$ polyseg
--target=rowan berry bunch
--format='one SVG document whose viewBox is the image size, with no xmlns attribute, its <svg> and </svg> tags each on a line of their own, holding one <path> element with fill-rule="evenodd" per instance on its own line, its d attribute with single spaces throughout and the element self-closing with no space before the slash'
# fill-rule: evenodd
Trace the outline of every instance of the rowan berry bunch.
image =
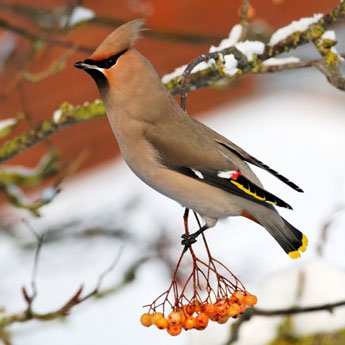
<svg viewBox="0 0 345 345">
<path fill-rule="evenodd" d="M 190 303 L 174 308 L 170 313 L 165 316 L 164 313 L 154 311 L 154 309 L 150 312 L 142 314 L 140 320 L 142 325 L 148 327 L 155 325 L 158 329 L 165 330 L 171 335 L 175 336 L 181 333 L 183 329 L 188 330 L 194 329 L 199 330 L 205 330 L 211 320 L 220 324 L 224 324 L 231 318 L 236 318 L 245 311 L 247 307 L 254 306 L 257 301 L 257 297 L 247 292 L 236 291 L 228 298 L 224 298 L 218 299 L 213 303 L 209 301 L 201 302 L 199 300 L 195 299 Z"/>
<path fill-rule="evenodd" d="M 183 250 L 176 266 L 171 283 L 168 289 L 154 300 L 148 307 L 148 312 L 142 314 L 140 320 L 143 326 L 149 327 L 154 325 L 159 329 L 166 330 L 170 335 L 175 336 L 181 333 L 183 329 L 188 330 L 192 329 L 203 330 L 207 327 L 210 321 L 216 322 L 222 324 L 226 323 L 230 318 L 236 318 L 245 311 L 247 307 L 251 307 L 255 305 L 257 301 L 256 297 L 248 292 L 238 278 L 223 264 L 212 256 L 205 237 L 202 233 L 202 237 L 206 251 L 207 256 L 207 260 L 203 260 L 198 257 L 191 246 Z M 192 268 L 191 272 L 186 279 L 181 279 L 179 272 L 182 261 L 188 251 L 192 260 Z M 185 216 L 185 230 L 187 236 L 189 234 L 187 221 L 188 213 Z"/>
</svg>

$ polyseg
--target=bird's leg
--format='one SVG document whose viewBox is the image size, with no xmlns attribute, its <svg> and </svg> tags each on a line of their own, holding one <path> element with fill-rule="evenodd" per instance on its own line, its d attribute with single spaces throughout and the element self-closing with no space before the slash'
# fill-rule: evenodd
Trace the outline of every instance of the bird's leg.
<svg viewBox="0 0 345 345">
<path fill-rule="evenodd" d="M 186 208 L 183 216 L 184 223 L 185 235 L 189 235 L 188 219 L 189 214 L 189 210 L 190 209 Z"/>
<path fill-rule="evenodd" d="M 187 250 L 191 245 L 197 241 L 196 238 L 206 230 L 208 229 L 208 225 L 204 225 L 197 231 L 191 234 L 186 234 L 182 235 L 183 241 L 182 239 L 181 244 L 185 246 L 185 250 Z"/>
</svg>

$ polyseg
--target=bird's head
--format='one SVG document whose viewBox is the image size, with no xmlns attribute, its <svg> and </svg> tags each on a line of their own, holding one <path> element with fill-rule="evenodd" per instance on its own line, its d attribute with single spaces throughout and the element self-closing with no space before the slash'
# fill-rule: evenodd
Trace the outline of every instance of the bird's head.
<svg viewBox="0 0 345 345">
<path fill-rule="evenodd" d="M 107 88 L 110 80 L 118 61 L 124 58 L 127 53 L 131 50 L 135 42 L 139 39 L 145 23 L 144 19 L 136 19 L 125 24 L 119 27 L 109 34 L 93 53 L 85 60 L 77 62 L 74 66 L 77 68 L 82 69 L 92 76 L 96 82 L 100 90 Z"/>
</svg>

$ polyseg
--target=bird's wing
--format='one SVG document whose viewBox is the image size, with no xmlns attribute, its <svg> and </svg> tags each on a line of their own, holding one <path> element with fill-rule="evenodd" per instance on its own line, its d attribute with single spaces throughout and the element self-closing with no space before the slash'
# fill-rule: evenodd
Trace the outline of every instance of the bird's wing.
<svg viewBox="0 0 345 345">
<path fill-rule="evenodd" d="M 191 177 L 229 192 L 245 198 L 249 200 L 265 204 L 269 204 L 285 208 L 292 209 L 292 207 L 284 201 L 271 193 L 251 182 L 251 181 L 241 174 L 240 170 L 228 171 L 217 171 L 208 169 L 202 171 L 191 168 L 183 167 L 170 167 L 174 170 Z"/>
<path fill-rule="evenodd" d="M 240 156 L 230 151 L 225 151 L 223 145 L 211 137 L 205 132 L 205 128 L 194 128 L 193 126 L 181 125 L 177 124 L 173 126 L 160 126 L 160 130 L 154 129 L 147 129 L 144 134 L 146 139 L 156 153 L 159 163 L 163 166 L 203 182 L 258 203 L 265 205 L 272 204 L 291 209 L 291 206 L 279 198 L 270 193 L 263 188 L 260 182 Z"/>
<path fill-rule="evenodd" d="M 244 150 L 229 140 L 213 130 L 194 119 L 193 120 L 197 126 L 202 126 L 214 140 L 224 147 L 227 150 L 237 156 L 242 160 L 258 167 L 265 170 L 270 173 L 283 182 L 295 190 L 299 192 L 304 192 L 301 188 L 287 178 L 285 177 L 256 158 L 252 156 Z"/>
</svg>

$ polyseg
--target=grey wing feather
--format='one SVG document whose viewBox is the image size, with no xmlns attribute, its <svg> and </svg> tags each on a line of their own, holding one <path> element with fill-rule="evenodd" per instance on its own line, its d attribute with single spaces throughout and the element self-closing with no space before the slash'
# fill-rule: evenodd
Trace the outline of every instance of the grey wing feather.
<svg viewBox="0 0 345 345">
<path fill-rule="evenodd" d="M 157 158 L 161 165 L 194 178 L 198 177 L 192 172 L 197 172 L 204 176 L 201 180 L 206 183 L 256 202 L 264 204 L 271 203 L 281 207 L 292 208 L 287 203 L 270 193 L 264 190 L 259 180 L 245 162 L 236 154 L 225 148 L 210 135 L 210 129 L 195 120 L 186 123 L 181 119 L 171 127 L 171 122 L 165 126 L 161 124 L 159 133 L 154 127 L 148 127 L 144 133 L 145 137 L 157 154 Z M 225 179 L 220 176 L 220 172 L 228 172 L 231 171 L 239 171 L 241 176 L 236 181 L 231 178 Z"/>
<path fill-rule="evenodd" d="M 218 143 L 230 152 L 238 156 L 242 160 L 254 165 L 260 168 L 265 170 L 295 190 L 299 192 L 303 192 L 303 190 L 298 186 L 287 178 L 282 175 L 259 160 L 249 154 L 241 148 L 216 132 L 209 128 L 207 128 L 214 139 Z"/>
</svg>

